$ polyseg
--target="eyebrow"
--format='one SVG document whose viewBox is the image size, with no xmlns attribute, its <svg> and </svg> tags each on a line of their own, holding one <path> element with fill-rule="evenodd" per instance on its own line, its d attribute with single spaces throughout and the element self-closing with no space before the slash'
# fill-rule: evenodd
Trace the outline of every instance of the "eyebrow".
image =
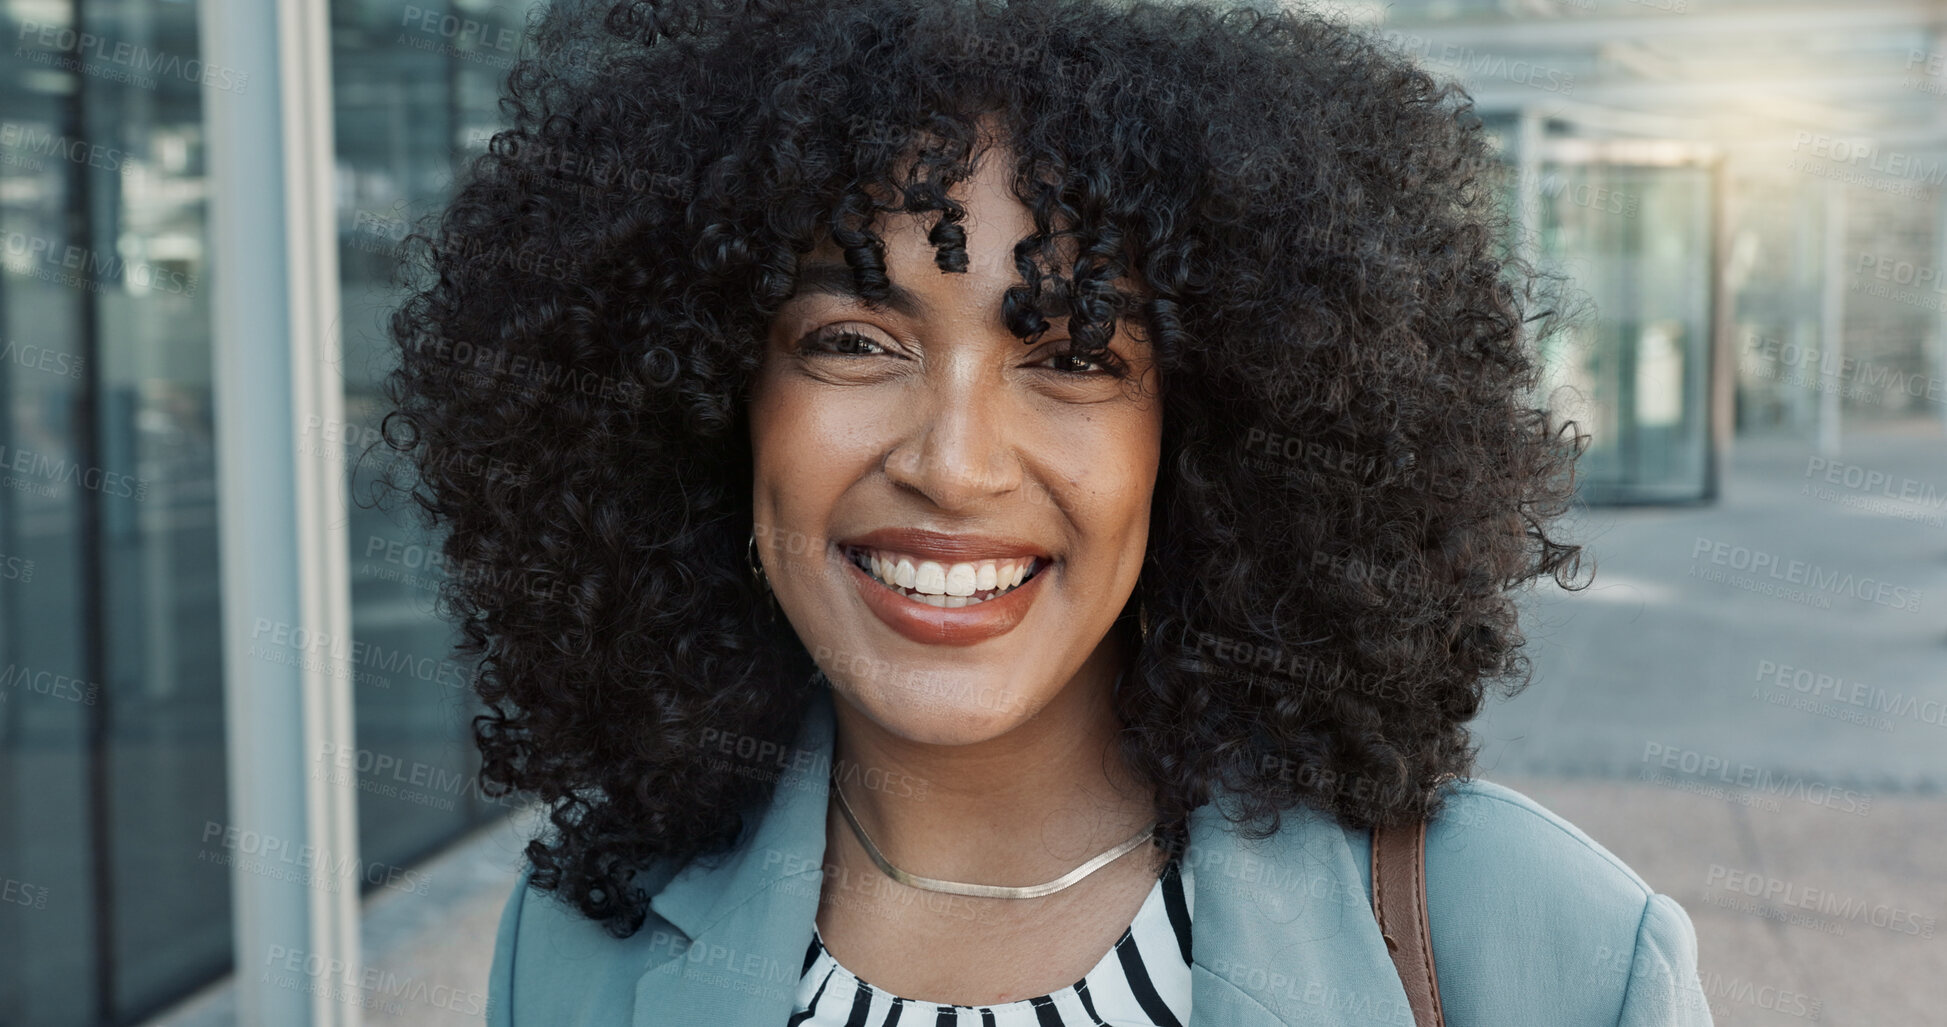
<svg viewBox="0 0 1947 1027">
<path fill-rule="evenodd" d="M 828 261 L 820 261 L 801 265 L 792 298 L 821 294 L 834 296 L 872 307 L 881 306 L 870 302 L 858 292 L 850 265 Z M 906 317 L 919 319 L 924 304 L 918 295 L 888 278 L 889 293 L 882 306 Z M 1058 318 L 1069 314 L 1068 304 L 1052 291 L 1043 296 L 1043 311 L 1048 318 Z"/>
</svg>

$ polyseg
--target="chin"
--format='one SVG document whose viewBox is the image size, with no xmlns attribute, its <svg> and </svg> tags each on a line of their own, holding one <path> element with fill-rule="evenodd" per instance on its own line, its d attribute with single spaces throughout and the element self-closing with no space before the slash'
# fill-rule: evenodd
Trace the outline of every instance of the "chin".
<svg viewBox="0 0 1947 1027">
<path fill-rule="evenodd" d="M 1003 736 L 1033 717 L 1044 704 L 1016 692 L 983 684 L 976 678 L 944 681 L 929 689 L 922 683 L 897 682 L 887 686 L 863 690 L 846 682 L 834 681 L 834 694 L 858 709 L 886 732 L 915 743 L 941 745 L 970 745 Z"/>
</svg>

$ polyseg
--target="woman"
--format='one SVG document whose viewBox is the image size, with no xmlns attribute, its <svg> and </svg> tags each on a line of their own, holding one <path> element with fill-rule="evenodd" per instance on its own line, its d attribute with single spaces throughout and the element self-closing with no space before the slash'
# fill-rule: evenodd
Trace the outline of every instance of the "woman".
<svg viewBox="0 0 1947 1027">
<path fill-rule="evenodd" d="M 402 351 L 388 438 L 419 465 L 413 496 L 448 530 L 449 601 L 478 669 L 485 781 L 538 797 L 551 816 L 501 920 L 489 1013 L 494 1024 L 1412 1024 L 1407 991 L 1373 915 L 1372 827 L 1428 821 L 1425 892 L 1440 1003 L 1449 1024 L 1705 1024 L 1687 916 L 1588 837 L 1515 791 L 1470 779 L 1469 721 L 1491 682 L 1526 683 L 1511 588 L 1579 565 L 1579 548 L 1548 537 L 1582 441 L 1522 400 L 1537 374 L 1524 348 L 1541 277 L 1503 252 L 1488 150 L 1465 99 L 1357 34 L 1307 14 L 1081 0 L 634 3 L 604 13 L 557 6 L 507 85 L 512 128 L 498 134 L 425 244 L 429 275 L 392 324 Z"/>
</svg>

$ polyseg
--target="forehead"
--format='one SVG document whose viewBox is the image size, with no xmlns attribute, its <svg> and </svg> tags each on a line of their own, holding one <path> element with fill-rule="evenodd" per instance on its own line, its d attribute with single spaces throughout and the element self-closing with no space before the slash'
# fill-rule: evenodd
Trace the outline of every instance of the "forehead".
<svg viewBox="0 0 1947 1027">
<path fill-rule="evenodd" d="M 881 258 L 891 288 L 884 309 L 911 316 L 965 299 L 984 308 L 999 304 L 1007 289 L 1026 285 L 1015 256 L 1018 245 L 1032 236 L 1035 225 L 1031 210 L 1010 190 L 1015 154 L 997 143 L 977 155 L 974 174 L 953 186 L 948 195 L 962 204 L 964 215 L 957 223 L 964 232 L 965 271 L 944 273 L 937 262 L 937 249 L 928 237 L 942 213 L 934 210 L 881 212 L 871 227 L 885 245 Z M 826 233 L 801 260 L 791 304 L 823 299 L 872 305 L 857 295 L 853 274 L 839 245 Z M 1042 268 L 1043 289 L 1039 307 L 1044 316 L 1057 319 L 1071 313 L 1066 295 L 1048 280 L 1072 274 L 1079 243 L 1073 234 L 1056 234 L 1049 247 L 1052 258 L 1029 254 Z M 1141 293 L 1140 277 L 1128 269 L 1115 287 L 1133 297 Z"/>
<path fill-rule="evenodd" d="M 964 232 L 964 247 L 967 258 L 965 273 L 941 274 L 936 259 L 936 248 L 927 238 L 941 211 L 898 211 L 879 214 L 872 227 L 886 247 L 882 258 L 889 277 L 916 290 L 938 284 L 960 289 L 970 286 L 1005 288 L 1020 279 L 1013 256 L 1014 246 L 1033 232 L 1033 215 L 1008 187 L 1015 156 L 1006 147 L 995 146 L 975 155 L 974 175 L 954 184 L 947 194 L 962 205 L 964 215 L 957 223 Z M 806 264 L 843 262 L 842 249 L 827 234 L 807 256 Z M 1057 239 L 1066 246 L 1061 256 L 1066 260 L 1073 251 L 1072 238 Z"/>
</svg>

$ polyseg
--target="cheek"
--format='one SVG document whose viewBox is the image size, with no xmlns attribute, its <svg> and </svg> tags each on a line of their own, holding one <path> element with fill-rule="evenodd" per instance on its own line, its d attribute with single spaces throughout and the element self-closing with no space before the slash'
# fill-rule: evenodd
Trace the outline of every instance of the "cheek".
<svg viewBox="0 0 1947 1027">
<path fill-rule="evenodd" d="M 1086 445 L 1075 445 L 1065 466 L 1070 480 L 1080 487 L 1074 493 L 1081 505 L 1077 518 L 1085 517 L 1091 530 L 1100 532 L 1105 544 L 1119 542 L 1125 549 L 1141 547 L 1145 541 L 1160 457 L 1160 430 L 1155 418 L 1140 410 L 1124 411 L 1111 421 L 1092 426 Z"/>
<path fill-rule="evenodd" d="M 773 383 L 754 398 L 750 412 L 754 511 L 760 546 L 766 529 L 778 536 L 765 561 L 779 576 L 790 575 L 800 561 L 821 561 L 833 508 L 870 460 L 874 442 L 859 425 L 874 423 L 831 396 L 787 380 Z"/>
<path fill-rule="evenodd" d="M 870 463 L 875 451 L 883 451 L 883 441 L 875 436 L 876 426 L 887 420 L 868 405 L 829 391 L 819 392 L 800 383 L 787 383 L 767 393 L 760 412 L 755 405 L 752 412 L 753 466 L 761 482 L 793 493 L 802 486 L 816 492 L 817 483 L 855 477 L 859 468 Z"/>
</svg>

